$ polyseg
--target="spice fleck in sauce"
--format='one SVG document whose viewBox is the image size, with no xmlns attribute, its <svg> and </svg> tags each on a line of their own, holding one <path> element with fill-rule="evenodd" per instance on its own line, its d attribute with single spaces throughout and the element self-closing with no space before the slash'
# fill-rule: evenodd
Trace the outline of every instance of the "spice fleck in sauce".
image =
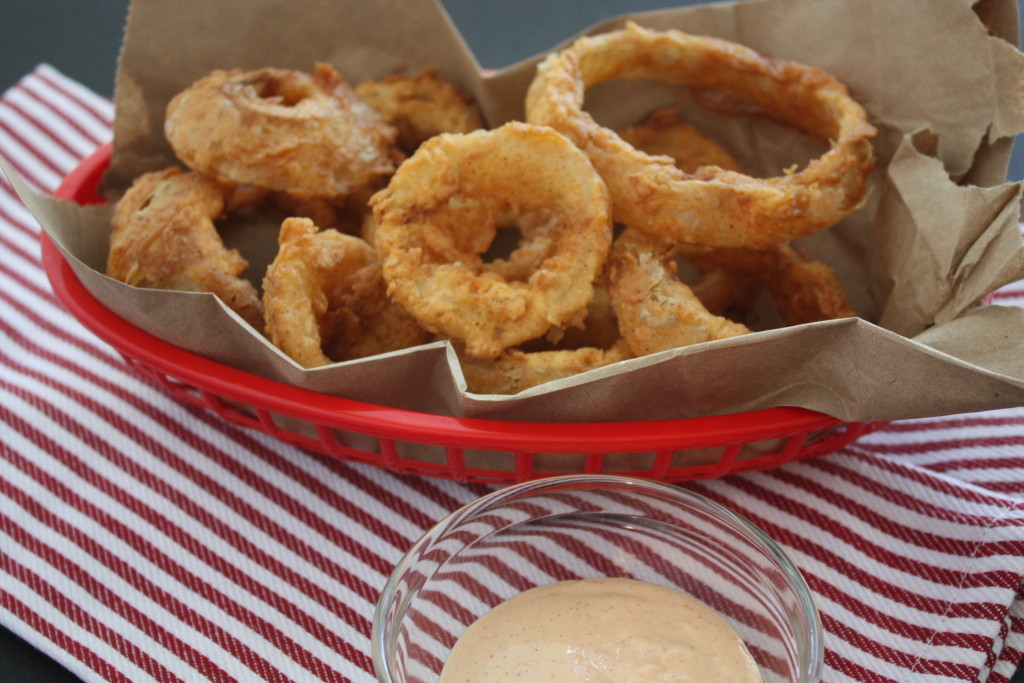
<svg viewBox="0 0 1024 683">
<path fill-rule="evenodd" d="M 760 683 L 762 679 L 757 666 L 737 633 L 713 609 L 677 590 L 621 577 L 560 582 L 528 590 L 495 607 L 472 625 L 455 645 L 441 675 L 441 683 L 486 683 L 490 681 L 587 681 L 634 683 L 655 681 L 696 682 Z"/>
</svg>

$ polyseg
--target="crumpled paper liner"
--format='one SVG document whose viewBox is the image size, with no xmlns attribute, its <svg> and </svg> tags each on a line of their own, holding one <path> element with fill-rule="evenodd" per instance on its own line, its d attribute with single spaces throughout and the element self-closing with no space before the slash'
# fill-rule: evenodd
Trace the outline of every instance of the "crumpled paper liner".
<svg viewBox="0 0 1024 683">
<path fill-rule="evenodd" d="M 881 132 L 875 142 L 879 161 L 868 206 L 841 223 L 797 244 L 836 269 L 860 318 L 777 329 L 647 356 L 505 397 L 468 394 L 455 355 L 445 342 L 308 371 L 297 366 L 210 295 L 135 289 L 104 276 L 111 207 L 81 207 L 33 193 L 4 165 L 21 196 L 91 293 L 132 324 L 190 351 L 261 376 L 369 403 L 454 416 L 551 421 L 647 420 L 717 414 L 786 405 L 806 407 L 849 421 L 889 420 L 985 410 L 1024 404 L 1024 310 L 983 304 L 989 293 L 1024 276 L 1024 256 L 1019 229 L 1022 184 L 1004 183 L 1013 136 L 1024 130 L 1024 57 L 1017 49 L 1017 9 L 1014 0 L 752 0 L 630 15 L 642 26 L 720 36 L 766 53 L 822 67 L 845 81 Z M 523 97 L 541 55 L 485 77 L 443 10 L 431 0 L 394 4 L 317 0 L 285 3 L 278 0 L 136 0 L 130 10 L 117 81 L 114 155 L 102 187 L 113 198 L 139 173 L 176 163 L 162 134 L 163 108 L 172 95 L 214 68 L 275 66 L 308 70 L 318 60 L 333 63 L 353 83 L 431 66 L 475 97 L 491 127 L 522 116 Z M 685 88 L 649 82 L 617 82 L 597 86 L 587 95 L 587 109 L 606 126 L 630 124 L 658 105 L 680 102 L 698 126 L 731 149 L 752 175 L 773 175 L 822 153 L 821 144 L 769 122 L 721 116 L 693 105 Z M 257 284 L 273 254 L 277 225 L 245 225 L 225 229 L 225 240 L 250 260 L 250 276 Z M 595 32 L 618 28 L 627 16 L 591 28 Z"/>
</svg>

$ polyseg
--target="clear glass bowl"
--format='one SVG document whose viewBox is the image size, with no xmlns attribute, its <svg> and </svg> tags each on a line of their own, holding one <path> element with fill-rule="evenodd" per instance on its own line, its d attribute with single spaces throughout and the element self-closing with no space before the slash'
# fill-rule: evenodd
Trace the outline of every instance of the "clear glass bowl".
<svg viewBox="0 0 1024 683">
<path fill-rule="evenodd" d="M 622 576 L 679 589 L 715 609 L 739 633 L 759 666 L 765 683 L 818 683 L 823 656 L 822 627 L 808 587 L 796 567 L 770 538 L 741 516 L 708 499 L 669 484 L 612 475 L 570 475 L 532 481 L 505 488 L 466 505 L 430 529 L 399 562 L 383 590 L 373 621 L 372 653 L 378 680 L 384 683 L 436 683 L 452 646 L 470 624 L 497 605 L 529 588 L 564 580 Z"/>
</svg>

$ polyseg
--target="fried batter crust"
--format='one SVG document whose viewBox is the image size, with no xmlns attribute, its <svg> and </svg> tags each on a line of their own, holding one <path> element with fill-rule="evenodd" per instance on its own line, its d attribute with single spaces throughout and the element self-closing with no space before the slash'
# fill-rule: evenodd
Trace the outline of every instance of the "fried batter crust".
<svg viewBox="0 0 1024 683">
<path fill-rule="evenodd" d="M 868 193 L 867 179 L 875 163 L 870 138 L 876 134 L 862 106 L 851 97 L 845 85 L 823 70 L 760 54 L 737 43 L 675 31 L 646 30 L 631 22 L 624 29 L 582 38 L 563 51 L 550 55 L 541 62 L 526 95 L 527 122 L 556 128 L 584 150 L 610 188 L 615 220 L 637 230 L 703 246 L 763 246 L 790 241 L 833 225 L 863 204 Z M 679 169 L 670 157 L 649 155 L 635 148 L 612 130 L 600 125 L 583 109 L 585 90 L 598 83 L 622 78 L 651 79 L 722 92 L 729 97 L 751 102 L 756 110 L 830 144 L 829 150 L 798 172 L 762 179 L 715 167 L 705 167 L 692 174 Z"/>
<path fill-rule="evenodd" d="M 440 78 L 435 68 L 427 68 L 415 76 L 393 74 L 381 80 L 362 83 L 356 87 L 356 94 L 382 115 L 384 121 L 394 127 L 397 132 L 396 144 L 405 154 L 412 154 L 423 141 L 442 133 L 467 133 L 484 127 L 481 115 L 469 96 L 450 83 Z"/>
<path fill-rule="evenodd" d="M 384 353 L 424 343 L 430 336 L 400 307 L 387 299 L 378 257 L 372 247 L 360 238 L 329 229 L 322 231 L 308 218 L 287 218 L 282 224 L 279 236 L 279 250 L 264 279 L 263 296 L 267 335 L 276 346 L 305 368 L 315 368 L 337 362 Z"/>
<path fill-rule="evenodd" d="M 371 198 L 376 223 L 375 242 L 381 256 L 389 294 L 433 333 L 464 343 L 467 356 L 479 359 L 495 359 L 506 349 L 581 321 L 594 291 L 593 283 L 606 261 L 612 235 L 607 189 L 584 155 L 564 137 L 550 129 L 512 121 L 500 128 L 461 135 L 443 134 L 428 140 L 399 168 L 388 187 Z M 499 221 L 509 217 L 547 212 L 558 227 L 553 247 L 525 278 L 506 278 L 499 272 L 488 272 L 482 257 L 495 237 Z"/>
<path fill-rule="evenodd" d="M 217 180 L 286 192 L 302 198 L 342 198 L 391 173 L 396 165 L 392 150 L 396 134 L 367 103 L 363 102 L 335 69 L 321 62 L 312 74 L 287 69 L 265 68 L 257 70 L 215 70 L 176 95 L 168 104 L 164 128 L 167 139 L 179 159 L 193 169 Z"/>
<path fill-rule="evenodd" d="M 144 174 L 137 179 L 118 202 L 112 220 L 113 228 L 106 272 L 108 276 L 137 287 L 186 291 L 204 291 L 213 293 L 257 330 L 263 330 L 262 306 L 255 287 L 241 276 L 249 265 L 236 250 L 226 248 L 213 222 L 224 213 L 231 189 L 197 174 L 172 167 L 163 170 Z"/>
</svg>

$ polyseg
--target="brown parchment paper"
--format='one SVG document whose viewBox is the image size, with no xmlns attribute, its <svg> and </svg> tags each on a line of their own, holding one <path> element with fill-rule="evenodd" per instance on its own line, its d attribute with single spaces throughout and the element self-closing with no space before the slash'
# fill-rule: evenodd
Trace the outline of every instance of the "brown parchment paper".
<svg viewBox="0 0 1024 683">
<path fill-rule="evenodd" d="M 676 28 L 741 42 L 759 51 L 823 67 L 845 81 L 881 132 L 875 143 L 879 160 L 868 205 L 844 222 L 797 244 L 836 269 L 860 318 L 775 329 L 769 314 L 756 322 L 765 330 L 747 336 L 660 353 L 529 390 L 515 397 L 468 394 L 454 354 L 445 342 L 308 371 L 293 363 L 210 295 L 134 289 L 104 276 L 111 207 L 82 207 L 33 193 L 0 161 L 31 211 L 65 255 L 88 290 L 126 320 L 168 341 L 217 361 L 269 378 L 370 403 L 449 415 L 556 421 L 636 420 L 686 417 L 788 405 L 813 409 L 847 420 L 892 420 L 1024 405 L 1024 310 L 984 304 L 987 294 L 1024 276 L 1024 256 L 1019 229 L 1022 185 L 1005 181 L 1013 135 L 1024 131 L 1024 57 L 1017 49 L 1017 8 L 1014 0 L 753 0 L 639 14 L 627 17 L 653 29 Z M 541 55 L 485 77 L 443 10 L 431 0 L 381 4 L 351 0 L 135 0 L 130 9 L 117 79 L 114 154 L 101 187 L 114 199 L 139 173 L 176 163 L 162 135 L 163 109 L 171 96 L 213 68 L 276 66 L 309 70 L 317 60 L 332 62 L 352 84 L 430 65 L 475 97 L 491 126 L 522 117 L 523 95 Z M 766 121 L 719 116 L 692 104 L 685 89 L 651 82 L 615 82 L 588 91 L 586 109 L 607 126 L 631 123 L 658 105 L 681 103 L 696 124 L 732 150 L 751 174 L 769 176 L 821 154 L 820 144 Z M 277 226 L 249 224 L 225 229 L 225 241 L 250 259 L 250 277 L 258 284 L 273 253 Z M 587 31 L 597 32 L 620 27 L 626 17 L 616 17 Z"/>
</svg>

